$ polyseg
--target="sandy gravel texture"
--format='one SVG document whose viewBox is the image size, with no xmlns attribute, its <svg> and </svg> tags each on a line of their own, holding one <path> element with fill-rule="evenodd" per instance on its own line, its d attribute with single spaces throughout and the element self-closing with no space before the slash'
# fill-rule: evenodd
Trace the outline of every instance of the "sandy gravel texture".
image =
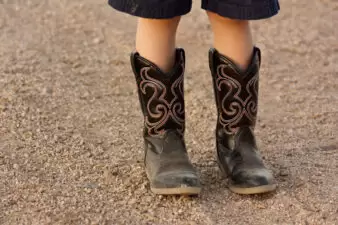
<svg viewBox="0 0 338 225">
<path fill-rule="evenodd" d="M 281 14 L 272 19 L 254 22 L 253 27 L 255 39 L 263 54 L 260 87 L 259 117 L 256 131 L 261 152 L 277 179 L 279 187 L 275 194 L 248 197 L 234 194 L 227 189 L 227 181 L 222 177 L 216 164 L 214 132 L 216 116 L 210 75 L 208 69 L 207 54 L 212 38 L 206 15 L 199 8 L 200 1 L 195 1 L 193 12 L 184 18 L 180 27 L 178 43 L 187 50 L 187 71 L 185 81 L 187 120 L 186 141 L 192 161 L 200 173 L 203 185 L 203 192 L 199 198 L 155 196 L 150 192 L 142 165 L 143 154 L 141 133 L 142 121 L 134 80 L 129 64 L 129 52 L 133 50 L 136 20 L 114 11 L 106 5 L 106 1 L 88 0 L 2 0 L 0 4 L 0 225 L 38 224 L 45 225 L 73 224 L 140 225 L 152 224 L 165 225 L 221 225 L 225 224 L 242 225 L 284 225 L 299 224 L 304 225 L 337 224 L 338 170 L 337 166 L 338 146 L 338 2 L 334 0 L 281 0 Z"/>
</svg>

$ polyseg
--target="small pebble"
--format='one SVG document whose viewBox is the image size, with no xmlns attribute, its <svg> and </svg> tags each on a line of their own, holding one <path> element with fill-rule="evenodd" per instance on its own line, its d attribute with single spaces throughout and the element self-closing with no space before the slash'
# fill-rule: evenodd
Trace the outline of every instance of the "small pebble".
<svg viewBox="0 0 338 225">
<path fill-rule="evenodd" d="M 287 169 L 280 169 L 279 175 L 282 176 L 288 176 L 288 172 Z"/>
<path fill-rule="evenodd" d="M 97 38 L 93 39 L 93 41 L 94 44 L 99 44 L 103 42 L 104 41 L 100 38 Z"/>
</svg>

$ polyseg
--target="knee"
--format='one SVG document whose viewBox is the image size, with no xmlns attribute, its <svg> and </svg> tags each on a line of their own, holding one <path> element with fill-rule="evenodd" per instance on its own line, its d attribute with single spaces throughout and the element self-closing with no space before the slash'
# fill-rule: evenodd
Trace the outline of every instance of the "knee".
<svg viewBox="0 0 338 225">
<path fill-rule="evenodd" d="M 233 19 L 221 16 L 219 14 L 209 11 L 207 11 L 207 14 L 211 23 L 222 23 L 223 25 L 234 26 L 247 26 L 249 24 L 249 20 L 245 20 Z"/>
</svg>

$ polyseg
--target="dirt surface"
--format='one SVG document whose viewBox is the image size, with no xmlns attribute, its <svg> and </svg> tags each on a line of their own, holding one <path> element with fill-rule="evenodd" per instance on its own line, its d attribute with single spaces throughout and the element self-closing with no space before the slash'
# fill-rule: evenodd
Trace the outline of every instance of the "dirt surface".
<svg viewBox="0 0 338 225">
<path fill-rule="evenodd" d="M 178 44 L 187 50 L 186 97 L 187 121 L 186 141 L 192 160 L 200 172 L 204 187 L 200 198 L 161 197 L 153 195 L 148 189 L 148 185 L 142 165 L 143 147 L 141 135 L 142 119 L 133 77 L 129 64 L 129 53 L 133 48 L 136 20 L 112 10 L 105 1 L 87 0 L 26 0 L 1 0 L 0 5 L 0 224 L 80 224 L 136 224 L 180 225 L 239 224 L 302 224 L 306 225 L 337 224 L 338 170 L 337 166 L 338 146 L 338 21 L 338 5 L 336 0 L 281 0 L 282 13 L 272 19 L 253 23 L 255 39 L 263 54 L 260 88 L 259 120 L 256 131 L 262 154 L 277 178 L 279 188 L 275 194 L 247 197 L 234 194 L 227 189 L 227 181 L 222 178 L 215 161 L 214 128 L 216 117 L 211 81 L 207 61 L 207 52 L 211 44 L 211 34 L 206 15 L 199 8 L 199 1 L 195 2 L 193 12 L 184 18 L 180 27 Z"/>
</svg>

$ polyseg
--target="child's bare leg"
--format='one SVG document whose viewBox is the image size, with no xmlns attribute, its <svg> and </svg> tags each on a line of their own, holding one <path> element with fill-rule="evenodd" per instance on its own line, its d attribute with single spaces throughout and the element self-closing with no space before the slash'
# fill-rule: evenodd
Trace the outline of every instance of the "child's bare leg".
<svg viewBox="0 0 338 225">
<path fill-rule="evenodd" d="M 136 49 L 140 54 L 143 57 L 151 61 L 156 64 L 159 68 L 165 72 L 167 72 L 173 67 L 175 60 L 176 35 L 176 31 L 181 17 L 176 17 L 171 19 L 150 19 L 140 18 L 138 21 L 138 25 L 136 39 Z"/>
<path fill-rule="evenodd" d="M 249 21 L 243 20 L 235 20 L 222 17 L 215 13 L 208 11 L 207 13 L 211 24 L 214 36 L 214 47 L 222 54 L 228 57 L 234 61 L 240 68 L 245 69 L 248 65 L 252 55 L 253 49 L 253 42 L 250 28 Z"/>
<path fill-rule="evenodd" d="M 185 124 L 184 95 L 184 84 L 185 54 L 183 49 L 179 48 L 176 49 L 175 42 L 176 31 L 181 17 L 176 17 L 172 19 L 139 19 L 136 44 L 136 48 L 137 52 L 132 53 L 131 58 L 131 64 L 136 80 L 140 102 L 144 118 L 144 127 L 143 131 L 145 156 L 144 160 L 145 164 L 145 170 L 150 183 L 150 188 L 155 194 L 168 195 L 195 195 L 199 194 L 201 190 L 201 186 L 197 171 L 191 163 L 188 157 L 184 137 Z M 157 0 L 158 2 L 171 3 L 175 1 L 169 0 L 170 1 Z"/>
<path fill-rule="evenodd" d="M 254 131 L 257 115 L 258 92 L 259 72 L 261 56 L 259 48 L 254 48 L 248 20 L 236 20 L 224 18 L 208 11 L 208 13 L 214 34 L 214 48 L 209 51 L 210 67 L 213 80 L 218 116 L 216 132 L 217 148 L 217 155 L 219 164 L 222 172 L 230 177 L 229 189 L 238 194 L 254 194 L 270 192 L 276 189 L 276 185 L 271 171 L 265 167 L 264 163 L 258 151 Z"/>
</svg>

